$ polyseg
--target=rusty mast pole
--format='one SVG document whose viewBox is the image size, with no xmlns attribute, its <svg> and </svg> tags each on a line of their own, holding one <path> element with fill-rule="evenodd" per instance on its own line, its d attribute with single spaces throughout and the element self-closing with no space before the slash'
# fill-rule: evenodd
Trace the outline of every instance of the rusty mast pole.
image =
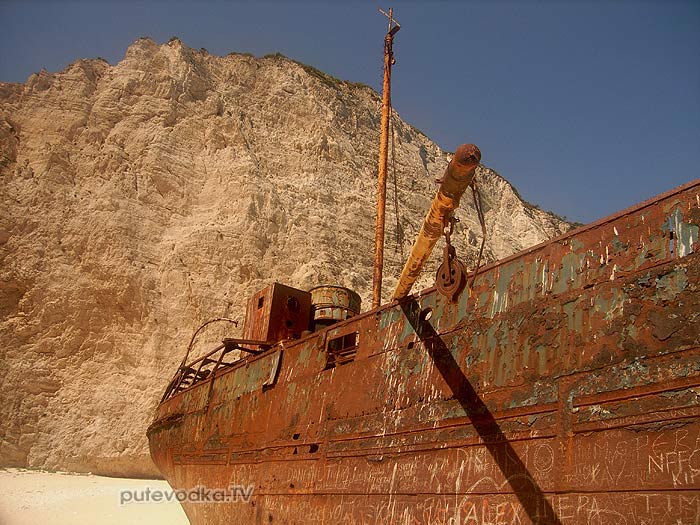
<svg viewBox="0 0 700 525">
<path fill-rule="evenodd" d="M 391 68 L 395 61 L 393 55 L 393 37 L 401 27 L 393 18 L 393 9 L 390 9 L 388 14 L 379 8 L 381 13 L 388 17 L 389 21 L 388 29 L 384 42 L 383 93 L 378 174 L 377 208 L 375 232 L 375 244 L 373 288 L 372 308 L 377 308 L 381 303 L 385 220 L 386 191 L 389 121 L 391 110 L 391 98 L 390 94 L 391 84 Z"/>
</svg>

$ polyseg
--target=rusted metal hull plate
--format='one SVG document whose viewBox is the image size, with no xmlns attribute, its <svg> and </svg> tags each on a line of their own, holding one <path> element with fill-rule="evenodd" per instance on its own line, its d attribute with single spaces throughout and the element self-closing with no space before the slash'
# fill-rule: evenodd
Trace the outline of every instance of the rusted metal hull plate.
<svg viewBox="0 0 700 525">
<path fill-rule="evenodd" d="M 184 504 L 192 523 L 474 523 L 551 523 L 700 524 L 700 250 L 698 246 L 700 183 L 696 182 L 662 197 L 481 270 L 471 297 L 464 292 L 457 303 L 449 303 L 433 290 L 353 318 L 301 340 L 250 358 L 215 378 L 212 389 L 198 384 L 161 404 L 148 435 L 153 459 L 174 488 L 254 486 L 254 496 L 250 502 Z M 359 331 L 359 345 L 354 362 L 324 371 L 326 340 Z M 268 382 L 273 367 L 277 378 Z"/>
</svg>

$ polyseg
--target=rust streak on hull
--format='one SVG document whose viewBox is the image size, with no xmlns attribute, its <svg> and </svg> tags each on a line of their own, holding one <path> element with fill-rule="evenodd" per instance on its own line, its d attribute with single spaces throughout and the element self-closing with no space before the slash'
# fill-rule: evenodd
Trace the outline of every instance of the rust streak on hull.
<svg viewBox="0 0 700 525">
<path fill-rule="evenodd" d="M 254 486 L 250 502 L 184 504 L 191 523 L 452 523 L 626 523 L 697 523 L 700 515 L 700 286 L 700 180 L 660 197 L 479 270 L 473 292 L 452 303 L 432 289 L 354 317 L 304 337 L 251 356 L 159 404 L 149 435 L 152 458 L 174 488 Z M 357 349 L 350 362 L 328 368 L 327 343 L 358 332 Z"/>
</svg>

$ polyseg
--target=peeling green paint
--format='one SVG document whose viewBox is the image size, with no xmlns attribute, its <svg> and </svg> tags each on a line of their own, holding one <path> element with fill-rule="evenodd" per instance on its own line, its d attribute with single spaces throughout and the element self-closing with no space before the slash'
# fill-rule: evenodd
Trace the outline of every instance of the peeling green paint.
<svg viewBox="0 0 700 525">
<path fill-rule="evenodd" d="M 515 272 L 515 264 L 511 263 L 512 264 L 507 264 L 499 268 L 497 281 L 495 287 L 491 312 L 491 317 L 503 312 L 507 309 L 509 303 L 508 298 L 509 290 L 509 286 Z"/>
<path fill-rule="evenodd" d="M 448 316 L 443 315 L 445 314 L 446 305 L 447 301 L 443 301 L 435 302 L 433 299 L 431 307 L 433 308 L 433 313 L 429 320 L 430 325 L 439 333 L 441 328 L 440 325 L 442 320 Z"/>
<path fill-rule="evenodd" d="M 576 332 L 581 331 L 582 327 L 582 316 L 580 311 L 577 307 L 577 300 L 573 300 L 563 304 L 563 310 L 567 317 L 567 327 L 570 332 Z"/>
<path fill-rule="evenodd" d="M 547 356 L 547 347 L 543 345 L 539 345 L 534 349 L 538 357 L 537 368 L 537 372 L 541 374 L 545 372 L 546 368 Z"/>
<path fill-rule="evenodd" d="M 666 301 L 672 300 L 688 286 L 688 280 L 684 268 L 680 268 L 675 271 L 664 275 L 656 279 L 655 282 L 657 292 L 654 300 L 657 304 L 659 300 Z"/>
<path fill-rule="evenodd" d="M 612 242 L 613 249 L 615 254 L 623 252 L 627 250 L 628 249 L 628 245 L 622 242 L 618 236 L 617 235 L 613 237 Z"/>
<path fill-rule="evenodd" d="M 594 311 L 598 313 L 603 313 L 605 320 L 609 321 L 620 316 L 623 312 L 623 306 L 628 296 L 623 292 L 617 289 L 613 289 L 611 292 L 611 297 L 601 295 L 595 296 Z"/>
<path fill-rule="evenodd" d="M 585 254 L 580 255 L 573 252 L 565 254 L 562 258 L 561 267 L 553 282 L 552 291 L 556 294 L 561 294 L 573 287 L 578 287 L 580 278 L 579 269 L 583 267 L 583 262 L 585 258 Z"/>
<path fill-rule="evenodd" d="M 670 242 L 675 242 L 674 251 L 677 257 L 683 257 L 692 253 L 694 244 L 698 243 L 699 237 L 699 229 L 698 225 L 683 222 L 683 216 L 680 208 L 677 208 L 668 219 L 674 233 L 674 237 Z"/>
<path fill-rule="evenodd" d="M 379 330 L 385 330 L 391 325 L 399 321 L 401 317 L 401 313 L 399 308 L 395 307 L 390 309 L 382 311 L 379 322 Z"/>
<path fill-rule="evenodd" d="M 471 292 L 468 285 L 460 295 L 459 294 L 458 301 L 456 307 L 456 317 L 453 321 L 458 322 L 466 316 L 467 312 L 467 307 L 469 300 L 471 296 Z"/>
<path fill-rule="evenodd" d="M 492 295 L 490 291 L 485 291 L 480 294 L 479 293 L 478 304 L 478 309 L 480 309 L 485 308 L 488 303 L 491 296 Z"/>
<path fill-rule="evenodd" d="M 302 365 L 309 361 L 312 353 L 316 349 L 315 345 L 305 344 L 301 349 L 298 355 L 297 360 L 297 364 Z M 315 355 L 319 352 L 314 352 Z"/>
<path fill-rule="evenodd" d="M 496 331 L 499 324 L 498 323 L 494 323 L 489 326 L 489 328 L 486 334 L 487 340 L 487 350 L 491 351 L 495 350 L 497 346 Z"/>
<path fill-rule="evenodd" d="M 585 248 L 585 244 L 579 239 L 575 238 L 571 238 L 571 247 L 572 251 L 577 252 L 578 252 Z"/>
<path fill-rule="evenodd" d="M 400 341 L 404 341 L 409 337 L 415 335 L 416 333 L 411 323 L 404 319 L 402 332 L 400 335 L 399 339 Z"/>
<path fill-rule="evenodd" d="M 641 267 L 646 262 L 649 257 L 650 252 L 647 246 L 645 244 L 637 255 L 634 263 L 637 267 Z"/>
</svg>

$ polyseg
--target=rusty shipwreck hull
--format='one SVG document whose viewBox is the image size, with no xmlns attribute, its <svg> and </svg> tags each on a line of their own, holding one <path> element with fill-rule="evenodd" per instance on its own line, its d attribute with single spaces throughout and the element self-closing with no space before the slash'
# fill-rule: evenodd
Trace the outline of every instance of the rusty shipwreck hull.
<svg viewBox="0 0 700 525">
<path fill-rule="evenodd" d="M 700 180 L 480 270 L 472 295 L 466 292 L 453 304 L 431 289 L 247 358 L 164 400 L 148 432 L 152 458 L 174 488 L 255 486 L 251 502 L 183 504 L 192 523 L 423 523 L 466 524 L 547 523 L 698 524 L 700 518 L 700 249 Z M 327 369 L 326 346 L 329 340 L 357 332 L 357 350 L 352 362 Z"/>
</svg>

